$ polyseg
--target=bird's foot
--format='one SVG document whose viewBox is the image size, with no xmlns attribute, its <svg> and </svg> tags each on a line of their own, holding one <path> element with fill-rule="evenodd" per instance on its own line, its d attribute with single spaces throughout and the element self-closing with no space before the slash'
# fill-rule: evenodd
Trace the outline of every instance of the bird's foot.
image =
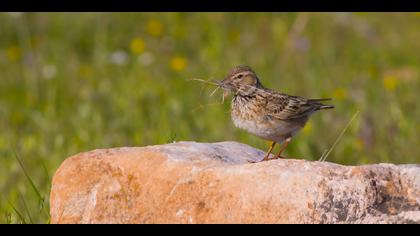
<svg viewBox="0 0 420 236">
<path fill-rule="evenodd" d="M 251 163 L 255 163 L 267 161 L 272 160 L 275 158 L 270 158 L 267 156 L 266 155 L 263 159 L 258 161 L 259 160 L 251 160 L 247 162 Z"/>
<path fill-rule="evenodd" d="M 287 157 L 281 156 L 276 156 L 270 160 L 281 159 L 287 159 Z"/>
</svg>

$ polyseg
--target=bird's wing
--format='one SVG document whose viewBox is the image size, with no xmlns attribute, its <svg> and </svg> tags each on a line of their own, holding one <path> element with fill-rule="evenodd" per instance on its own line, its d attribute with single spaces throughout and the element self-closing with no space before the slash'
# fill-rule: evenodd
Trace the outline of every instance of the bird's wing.
<svg viewBox="0 0 420 236">
<path fill-rule="evenodd" d="M 319 109 L 321 104 L 315 101 L 301 97 L 295 96 L 291 96 L 286 94 L 278 93 L 272 93 L 266 97 L 267 101 L 266 102 L 266 111 L 268 115 L 276 119 L 283 120 L 288 120 L 301 118 L 306 116 Z"/>
</svg>

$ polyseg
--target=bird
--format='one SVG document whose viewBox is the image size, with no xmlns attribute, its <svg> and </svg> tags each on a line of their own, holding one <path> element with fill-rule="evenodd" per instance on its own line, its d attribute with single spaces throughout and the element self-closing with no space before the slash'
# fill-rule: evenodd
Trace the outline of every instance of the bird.
<svg viewBox="0 0 420 236">
<path fill-rule="evenodd" d="M 261 138 L 272 142 L 265 156 L 261 161 L 266 161 L 274 159 L 285 158 L 281 155 L 290 143 L 292 139 L 306 124 L 310 116 L 316 112 L 321 110 L 335 108 L 331 105 L 326 105 L 321 102 L 331 101 L 331 98 L 311 99 L 298 96 L 293 96 L 273 90 L 264 87 L 257 75 L 251 67 L 245 65 L 241 65 L 233 68 L 223 80 L 218 81 L 217 85 L 224 90 L 223 99 L 231 93 L 233 96 L 230 110 L 232 122 L 235 126 Z M 273 158 L 269 158 L 272 151 L 276 144 L 281 145 L 279 152 Z"/>
</svg>

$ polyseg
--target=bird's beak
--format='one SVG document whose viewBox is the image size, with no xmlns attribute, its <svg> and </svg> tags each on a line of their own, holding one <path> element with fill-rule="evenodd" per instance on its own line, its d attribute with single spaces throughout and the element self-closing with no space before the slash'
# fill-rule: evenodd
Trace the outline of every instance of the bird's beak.
<svg viewBox="0 0 420 236">
<path fill-rule="evenodd" d="M 228 82 L 228 78 L 225 78 L 219 82 L 219 86 L 224 89 L 229 89 L 230 85 L 229 87 L 229 83 L 226 82 Z"/>
</svg>

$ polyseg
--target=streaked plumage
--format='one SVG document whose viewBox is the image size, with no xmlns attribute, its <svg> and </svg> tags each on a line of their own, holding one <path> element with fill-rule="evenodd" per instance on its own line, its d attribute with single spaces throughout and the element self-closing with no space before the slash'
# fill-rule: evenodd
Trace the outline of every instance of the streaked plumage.
<svg viewBox="0 0 420 236">
<path fill-rule="evenodd" d="M 224 90 L 233 93 L 233 97 L 231 107 L 231 117 L 233 122 L 236 127 L 243 129 L 261 138 L 275 142 L 272 146 L 276 143 L 282 143 L 286 140 L 286 147 L 289 141 L 299 130 L 303 128 L 311 115 L 318 110 L 334 108 L 331 106 L 320 103 L 332 99 L 307 99 L 302 97 L 289 95 L 265 88 L 260 82 L 254 71 L 249 66 L 238 66 L 233 68 L 226 78 L 219 84 Z M 268 160 L 269 153 L 268 153 L 264 160 Z M 280 158 L 281 150 L 278 155 Z"/>
</svg>

